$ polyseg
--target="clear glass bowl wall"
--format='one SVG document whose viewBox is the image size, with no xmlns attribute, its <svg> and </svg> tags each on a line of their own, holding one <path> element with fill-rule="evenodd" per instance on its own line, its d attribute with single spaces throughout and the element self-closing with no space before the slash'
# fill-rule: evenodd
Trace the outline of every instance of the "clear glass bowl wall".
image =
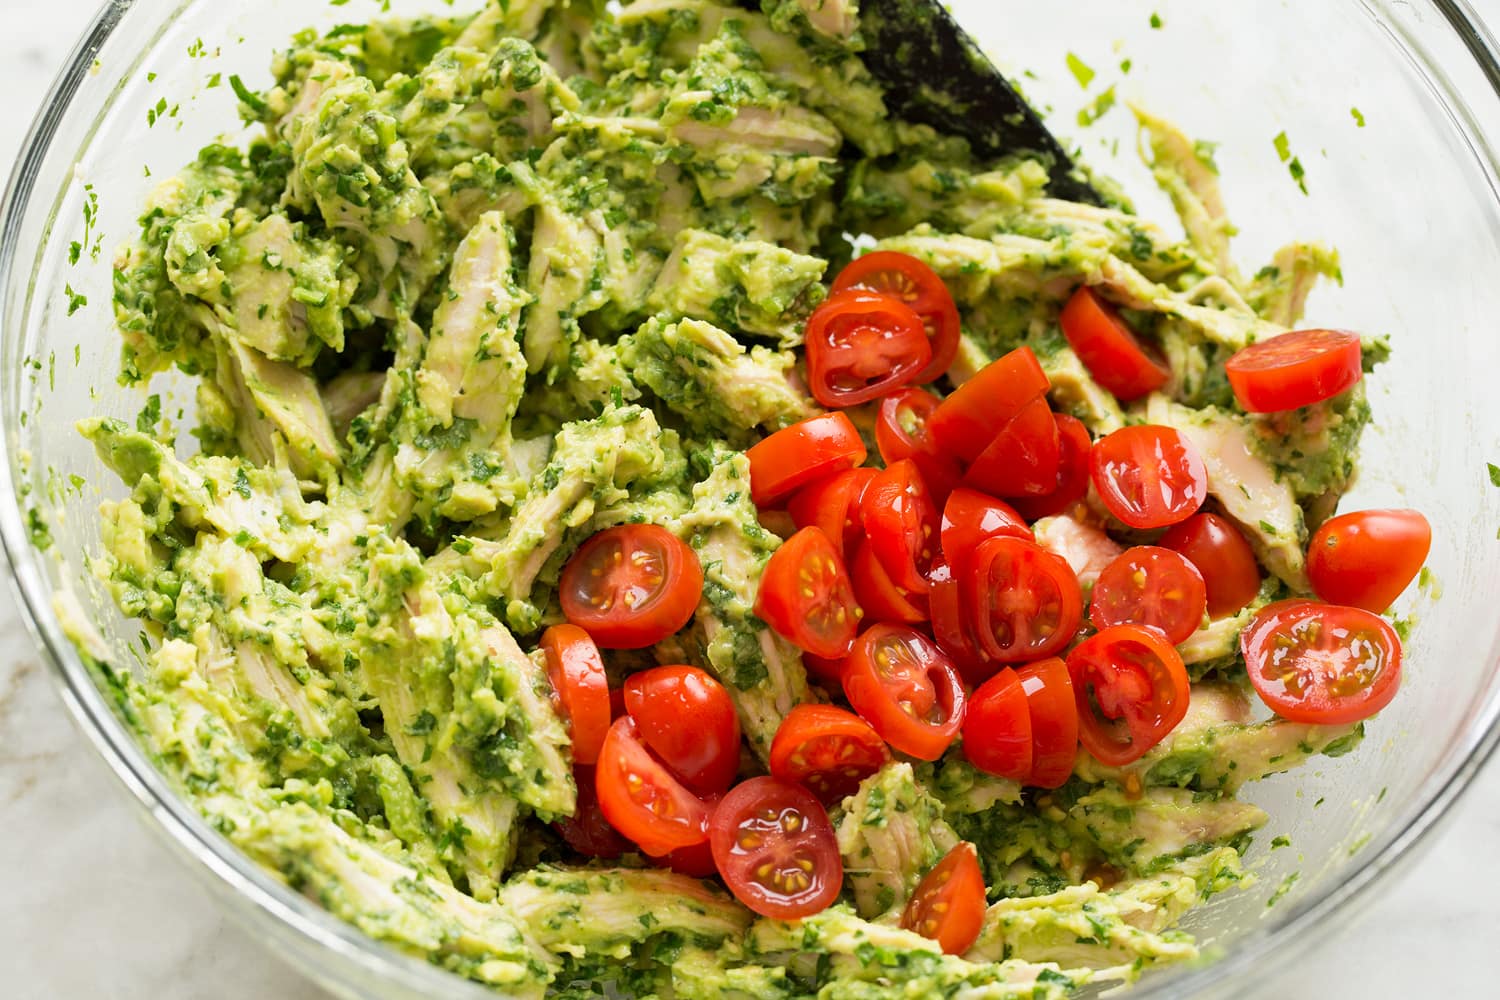
<svg viewBox="0 0 1500 1000">
<path fill-rule="evenodd" d="M 1366 438 L 1363 476 L 1344 507 L 1407 505 L 1423 509 L 1435 525 L 1431 568 L 1442 598 L 1411 593 L 1397 610 L 1414 620 L 1405 686 L 1356 753 L 1255 785 L 1248 794 L 1272 816 L 1249 857 L 1258 883 L 1191 914 L 1186 929 L 1213 939 L 1218 963 L 1149 977 L 1137 995 L 1238 993 L 1259 958 L 1301 948 L 1361 910 L 1357 900 L 1415 848 L 1493 748 L 1500 705 L 1500 491 L 1489 485 L 1485 462 L 1500 459 L 1500 396 L 1492 388 L 1500 362 L 1500 212 L 1492 141 L 1500 132 L 1499 70 L 1465 5 L 1449 2 L 1203 3 L 1072 0 L 1066 17 L 1035 1 L 954 0 L 955 12 L 1012 74 L 1028 69 L 1027 90 L 1090 161 L 1123 180 L 1145 216 L 1171 218 L 1138 158 L 1128 113 L 1119 107 L 1085 130 L 1074 116 L 1109 84 L 1217 145 L 1229 208 L 1240 227 L 1235 252 L 1251 271 L 1291 237 L 1326 239 L 1343 253 L 1344 284 L 1314 294 L 1309 322 L 1390 334 L 1395 358 L 1369 381 L 1376 425 Z M 0 522 L 21 599 L 73 713 L 153 825 L 255 933 L 326 986 L 348 996 L 493 995 L 375 944 L 271 879 L 202 824 L 155 771 L 114 716 L 58 624 L 55 594 L 68 593 L 109 644 L 114 664 L 131 665 L 138 628 L 118 615 L 86 568 L 99 543 L 96 504 L 122 492 L 72 425 L 86 415 L 134 416 L 143 397 L 116 384 L 118 341 L 110 320 L 110 257 L 131 236 L 146 193 L 237 121 L 230 74 L 262 86 L 271 54 L 295 28 L 374 17 L 375 0 L 335 7 L 296 0 L 206 0 L 176 4 L 113 0 L 77 50 L 31 135 L 8 189 L 0 238 L 0 409 L 9 482 Z M 165 414 L 192 419 L 192 388 L 179 378 L 158 379 Z M 35 507 L 49 516 L 54 546 L 40 554 L 27 543 L 27 512 Z M 1273 141 L 1282 132 L 1306 171 L 1307 195 L 1297 188 Z M 1086 93 L 1064 65 L 1071 51 L 1099 73 Z M 86 236 L 102 249 L 70 264 L 69 244 Z M 448 8 L 438 0 L 396 2 L 394 13 Z M 1273 908 L 1266 902 L 1295 871 L 1300 877 Z M 89 302 L 70 315 L 70 291 Z M 1269 851 L 1279 834 L 1293 847 Z"/>
</svg>

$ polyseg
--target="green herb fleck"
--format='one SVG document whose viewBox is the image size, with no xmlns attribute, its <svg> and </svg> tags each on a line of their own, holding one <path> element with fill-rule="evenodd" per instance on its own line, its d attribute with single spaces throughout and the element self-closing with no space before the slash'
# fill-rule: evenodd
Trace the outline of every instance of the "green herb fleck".
<svg viewBox="0 0 1500 1000">
<path fill-rule="evenodd" d="M 1284 879 L 1280 885 L 1267 901 L 1267 908 L 1272 907 L 1288 894 L 1299 879 L 1301 873 L 1293 872 Z"/>
<path fill-rule="evenodd" d="M 1274 850 L 1290 846 L 1291 842 L 1289 837 L 1282 835 L 1274 838 L 1271 842 L 1271 848 Z"/>
<path fill-rule="evenodd" d="M 1487 463 L 1488 472 L 1491 483 L 1496 487 L 1500 487 L 1500 467 L 1492 463 Z"/>
<path fill-rule="evenodd" d="M 1066 57 L 1066 62 L 1068 67 L 1075 79 L 1082 88 L 1087 89 L 1096 75 L 1095 71 L 1080 59 L 1076 54 L 1069 52 Z"/>
<path fill-rule="evenodd" d="M 1087 126 L 1096 121 L 1116 105 L 1116 98 L 1115 87 L 1111 86 L 1096 97 L 1091 106 L 1081 109 L 1078 113 L 1077 119 L 1080 126 Z"/>
<path fill-rule="evenodd" d="M 267 104 L 262 98 L 247 87 L 238 75 L 232 75 L 229 80 L 232 89 L 240 101 L 245 105 L 257 116 L 262 115 L 267 111 Z"/>
<path fill-rule="evenodd" d="M 65 284 L 65 294 L 68 299 L 67 315 L 72 316 L 80 309 L 88 305 L 88 301 L 87 297 L 76 292 L 71 286 L 71 284 Z"/>
<path fill-rule="evenodd" d="M 1153 29 L 1161 29 L 1164 23 L 1159 14 L 1153 13 L 1150 18 L 1150 27 Z"/>
<path fill-rule="evenodd" d="M 1364 128 L 1366 124 L 1366 119 L 1358 107 L 1351 107 L 1351 114 L 1356 123 L 1357 127 Z"/>
</svg>

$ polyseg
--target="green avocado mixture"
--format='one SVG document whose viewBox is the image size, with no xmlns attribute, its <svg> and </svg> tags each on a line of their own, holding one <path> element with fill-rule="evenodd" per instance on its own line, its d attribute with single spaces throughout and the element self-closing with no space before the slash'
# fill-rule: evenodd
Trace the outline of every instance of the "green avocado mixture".
<svg viewBox="0 0 1500 1000">
<path fill-rule="evenodd" d="M 1245 783 L 1357 745 L 1363 730 L 1253 720 L 1236 639 L 1253 608 L 1305 590 L 1306 535 L 1350 484 L 1356 442 L 1369 414 L 1361 389 L 1296 413 L 1252 418 L 1235 410 L 1221 362 L 1237 349 L 1295 324 L 1318 276 L 1337 276 L 1336 255 L 1318 244 L 1291 244 L 1250 279 L 1235 268 L 1213 163 L 1172 125 L 1138 111 L 1144 148 L 1187 233 L 1178 240 L 1113 196 L 1105 208 L 1047 198 L 1045 165 L 1022 157 L 978 163 L 962 140 L 893 119 L 863 62 L 854 0 L 765 0 L 759 13 L 704 0 L 642 0 L 617 6 L 578 0 L 496 0 L 475 16 L 386 20 L 296 36 L 261 93 L 235 79 L 243 113 L 264 127 L 248 148 L 212 145 L 149 198 L 139 238 L 117 258 L 114 299 L 127 382 L 175 368 L 197 379 L 196 440 L 178 440 L 154 419 L 86 421 L 82 429 L 131 493 L 102 507 L 104 548 L 94 569 L 151 639 L 143 672 L 100 667 L 149 752 L 201 813 L 237 847 L 370 937 L 515 996 L 594 995 L 600 980 L 638 997 L 1052 997 L 1199 953 L 1175 924 L 1189 908 L 1248 879 L 1240 860 L 1266 815 L 1235 797 Z M 742 775 L 758 773 L 778 723 L 799 702 L 826 700 L 791 647 L 752 614 L 760 571 L 782 539 L 757 519 L 743 449 L 817 409 L 797 372 L 803 322 L 854 249 L 850 233 L 926 260 L 949 284 L 962 311 L 965 342 L 943 391 L 1010 349 L 1029 344 L 1053 381 L 1052 403 L 1101 434 L 1138 420 L 1178 426 L 1206 457 L 1213 506 L 1243 527 L 1267 572 L 1260 597 L 1242 616 L 1205 625 L 1181 647 L 1195 681 L 1189 718 L 1140 762 L 1116 770 L 1083 755 L 1065 787 L 1048 793 L 978 773 L 956 748 L 935 764 L 894 761 L 831 812 L 847 874 L 839 903 L 796 924 L 755 917 L 717 885 L 660 870 L 634 854 L 609 867 L 574 856 L 550 826 L 576 809 L 569 736 L 553 705 L 537 637 L 561 616 L 555 590 L 564 561 L 594 531 L 634 521 L 665 525 L 697 550 L 707 577 L 695 620 L 655 650 L 606 656 L 614 679 L 655 662 L 699 664 L 728 686 L 748 740 Z M 1098 286 L 1172 362 L 1165 391 L 1126 409 L 1091 379 L 1058 330 L 1060 306 L 1080 283 Z M 917 880 L 960 838 L 977 844 L 992 901 L 979 942 L 962 958 L 897 925 Z M 1039 523 L 1038 538 L 1074 556 L 1114 545 L 1099 528 L 1065 517 Z"/>
</svg>

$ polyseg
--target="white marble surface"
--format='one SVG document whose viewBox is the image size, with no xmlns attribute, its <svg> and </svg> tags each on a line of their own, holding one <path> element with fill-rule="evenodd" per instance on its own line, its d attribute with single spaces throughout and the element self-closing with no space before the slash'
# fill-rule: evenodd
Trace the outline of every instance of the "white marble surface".
<svg viewBox="0 0 1500 1000">
<path fill-rule="evenodd" d="M 107 769 L 72 725 L 22 626 L 8 589 L 0 592 L 0 995 L 18 1000 L 87 997 L 139 1000 L 185 1000 L 189 998 L 310 1000 L 323 994 L 304 983 L 217 911 L 199 886 L 140 822 Z M 1492 890 L 1495 845 L 1500 842 L 1500 766 L 1491 766 L 1422 859 L 1361 917 L 1357 933 L 1344 935 L 1293 968 L 1266 977 L 1260 993 L 1284 997 L 1362 996 L 1374 1000 L 1412 996 L 1494 996 L 1493 952 L 1500 939 L 1500 907 Z M 0 46 L 0 167 L 7 169 L 52 75 L 97 5 L 97 0 L 0 0 L 6 20 Z M 1500 0 L 1474 0 L 1481 12 L 1500 22 Z"/>
</svg>

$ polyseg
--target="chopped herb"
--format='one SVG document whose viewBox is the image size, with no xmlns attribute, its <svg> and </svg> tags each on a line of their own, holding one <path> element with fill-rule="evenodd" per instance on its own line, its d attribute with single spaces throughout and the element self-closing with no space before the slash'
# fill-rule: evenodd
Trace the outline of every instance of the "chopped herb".
<svg viewBox="0 0 1500 1000">
<path fill-rule="evenodd" d="M 88 301 L 87 297 L 75 291 L 70 284 L 65 284 L 65 294 L 68 299 L 67 315 L 72 316 L 80 309 L 88 305 Z"/>
<path fill-rule="evenodd" d="M 1301 873 L 1293 872 L 1285 878 L 1279 886 L 1267 901 L 1267 908 L 1272 907 L 1288 894 L 1299 879 Z"/>
<path fill-rule="evenodd" d="M 1364 128 L 1366 124 L 1366 119 L 1358 107 L 1351 107 L 1351 114 L 1359 128 Z"/>
<path fill-rule="evenodd" d="M 1066 57 L 1067 66 L 1081 88 L 1087 89 L 1096 75 L 1095 71 L 1080 59 L 1076 54 L 1069 52 Z"/>
<path fill-rule="evenodd" d="M 1500 467 L 1492 463 L 1487 463 L 1488 472 L 1491 483 L 1496 487 L 1500 487 Z"/>
<path fill-rule="evenodd" d="M 1150 18 L 1150 27 L 1153 29 L 1159 29 L 1163 27 L 1163 21 L 1159 14 L 1153 13 Z"/>
<path fill-rule="evenodd" d="M 1077 119 L 1080 126 L 1087 126 L 1096 121 L 1116 105 L 1115 87 L 1111 86 L 1097 96 L 1091 106 L 1081 109 L 1078 113 Z"/>
<path fill-rule="evenodd" d="M 1282 835 L 1274 838 L 1271 842 L 1271 848 L 1274 850 L 1290 846 L 1291 842 L 1289 837 Z"/>
<path fill-rule="evenodd" d="M 244 104 L 256 115 L 263 115 L 267 110 L 267 104 L 263 99 L 247 87 L 238 75 L 232 75 L 229 81 L 232 89 L 240 101 Z"/>
<path fill-rule="evenodd" d="M 1288 161 L 1291 157 L 1289 140 L 1285 130 L 1276 136 L 1273 141 L 1274 146 L 1280 160 L 1284 163 Z"/>
<path fill-rule="evenodd" d="M 1128 75 L 1130 72 L 1133 64 L 1131 60 L 1127 58 L 1121 61 L 1119 67 L 1122 74 Z"/>
</svg>

